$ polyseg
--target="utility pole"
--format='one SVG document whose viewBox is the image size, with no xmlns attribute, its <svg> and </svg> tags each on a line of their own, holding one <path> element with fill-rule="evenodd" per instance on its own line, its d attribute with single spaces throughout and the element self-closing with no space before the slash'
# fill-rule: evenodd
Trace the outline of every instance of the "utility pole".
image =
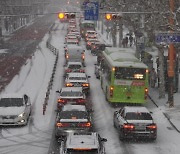
<svg viewBox="0 0 180 154">
<path fill-rule="evenodd" d="M 173 95 L 174 91 L 174 85 L 173 81 L 174 77 L 174 57 L 175 59 L 174 54 L 175 56 L 174 44 L 172 43 L 170 43 L 168 52 L 169 58 L 168 73 L 168 99 L 169 107 L 173 107 L 174 105 L 174 99 Z M 171 28 L 174 26 L 174 0 L 169 0 L 170 8 L 170 16 L 169 23 Z M 171 30 L 171 34 L 173 31 Z"/>
</svg>

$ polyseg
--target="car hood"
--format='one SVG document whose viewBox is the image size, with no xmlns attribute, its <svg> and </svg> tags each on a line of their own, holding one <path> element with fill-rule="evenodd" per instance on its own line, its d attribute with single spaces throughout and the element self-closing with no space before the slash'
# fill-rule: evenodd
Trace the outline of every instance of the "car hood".
<svg viewBox="0 0 180 154">
<path fill-rule="evenodd" d="M 125 120 L 129 123 L 138 124 L 149 124 L 153 123 L 153 120 Z"/>
<path fill-rule="evenodd" d="M 19 107 L 0 107 L 0 116 L 3 116 L 6 115 L 4 116 L 9 115 L 18 115 L 22 113 L 23 111 L 24 113 L 25 107 L 23 106 Z"/>
</svg>

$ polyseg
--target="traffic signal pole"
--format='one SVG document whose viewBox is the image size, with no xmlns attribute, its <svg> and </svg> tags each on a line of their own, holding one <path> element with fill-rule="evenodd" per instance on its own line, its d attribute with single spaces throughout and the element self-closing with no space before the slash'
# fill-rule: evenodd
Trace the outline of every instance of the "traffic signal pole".
<svg viewBox="0 0 180 154">
<path fill-rule="evenodd" d="M 175 56 L 174 44 L 172 43 L 170 43 L 168 52 L 169 58 L 168 73 L 168 99 L 169 107 L 173 107 L 174 105 L 174 95 L 173 97 L 174 89 L 174 82 L 173 84 L 174 76 L 174 62 L 175 58 L 174 54 Z M 169 0 L 170 8 L 170 16 L 169 23 L 172 28 L 174 25 L 174 20 L 173 18 L 174 14 L 173 16 L 174 8 L 174 0 Z M 171 33 L 173 32 L 171 29 Z"/>
</svg>

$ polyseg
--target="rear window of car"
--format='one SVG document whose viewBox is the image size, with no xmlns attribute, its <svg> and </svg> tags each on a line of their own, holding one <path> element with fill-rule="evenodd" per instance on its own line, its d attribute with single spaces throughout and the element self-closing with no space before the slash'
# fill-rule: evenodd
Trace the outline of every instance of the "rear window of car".
<svg viewBox="0 0 180 154">
<path fill-rule="evenodd" d="M 96 149 L 80 150 L 76 149 L 78 150 L 74 149 L 68 149 L 67 152 L 67 154 L 98 154 L 98 150 Z"/>
<path fill-rule="evenodd" d="M 138 112 L 130 112 L 126 113 L 126 117 L 125 115 L 126 120 L 152 120 L 152 116 L 148 113 Z"/>
<path fill-rule="evenodd" d="M 77 91 L 64 91 L 66 92 L 61 92 L 60 96 L 82 96 L 83 94 L 81 92 Z"/>
<path fill-rule="evenodd" d="M 69 65 L 68 68 L 71 69 L 80 69 L 81 67 L 81 65 Z"/>
<path fill-rule="evenodd" d="M 86 80 L 86 77 L 69 77 L 69 80 Z"/>
<path fill-rule="evenodd" d="M 23 102 L 23 98 L 3 98 L 1 99 L 0 100 L 0 107 L 16 107 L 14 106 L 19 107 L 24 105 Z"/>
<path fill-rule="evenodd" d="M 61 120 L 62 119 L 74 119 L 72 118 L 79 119 L 88 119 L 88 115 L 87 112 L 82 111 L 78 111 L 77 110 L 73 111 L 64 111 L 60 112 L 59 116 Z"/>
</svg>

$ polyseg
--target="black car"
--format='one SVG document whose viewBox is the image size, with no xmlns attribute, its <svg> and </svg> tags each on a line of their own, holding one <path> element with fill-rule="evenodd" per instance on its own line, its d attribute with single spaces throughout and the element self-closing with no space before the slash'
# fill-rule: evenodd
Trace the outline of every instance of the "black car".
<svg viewBox="0 0 180 154">
<path fill-rule="evenodd" d="M 68 105 L 64 105 L 61 111 L 57 113 L 56 119 L 55 134 L 56 138 L 60 138 L 65 136 L 70 132 L 87 132 L 92 130 L 92 126 L 91 113 L 92 110 L 87 110 L 86 106 L 84 105 L 72 105 L 66 104 Z"/>
<path fill-rule="evenodd" d="M 97 55 L 97 52 L 104 51 L 106 46 L 105 45 L 104 43 L 99 42 L 95 42 L 91 47 L 91 51 L 92 55 Z"/>
</svg>

